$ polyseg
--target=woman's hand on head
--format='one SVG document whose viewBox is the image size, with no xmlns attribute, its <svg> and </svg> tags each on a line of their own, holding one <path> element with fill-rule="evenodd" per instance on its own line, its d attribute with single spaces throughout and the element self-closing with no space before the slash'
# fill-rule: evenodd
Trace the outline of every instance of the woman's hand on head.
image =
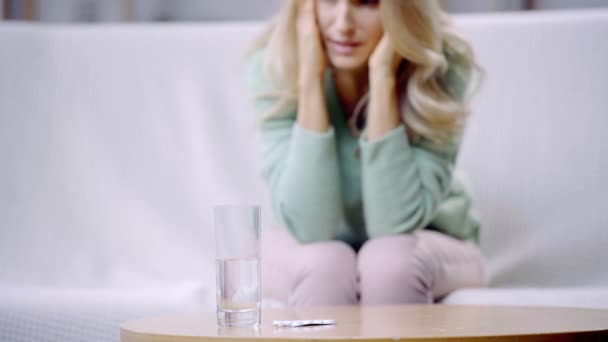
<svg viewBox="0 0 608 342">
<path fill-rule="evenodd" d="M 367 132 L 367 137 L 368 141 L 373 141 L 382 137 L 400 125 L 401 119 L 397 94 L 396 81 L 396 75 L 400 64 L 403 59 L 393 48 L 389 35 L 385 32 L 381 40 L 375 48 L 368 61 L 369 71 L 370 97 L 368 109 Z"/>
<path fill-rule="evenodd" d="M 300 83 L 307 82 L 309 77 L 316 81 L 322 77 L 328 63 L 327 58 L 321 39 L 316 17 L 316 0 L 304 0 L 299 9 L 297 23 L 298 54 L 299 62 L 299 77 Z"/>
<path fill-rule="evenodd" d="M 385 77 L 395 77 L 396 73 L 403 58 L 393 48 L 389 34 L 385 32 L 382 38 L 374 50 L 369 59 L 368 64 L 370 72 L 370 78 L 375 78 L 376 76 Z"/>
</svg>

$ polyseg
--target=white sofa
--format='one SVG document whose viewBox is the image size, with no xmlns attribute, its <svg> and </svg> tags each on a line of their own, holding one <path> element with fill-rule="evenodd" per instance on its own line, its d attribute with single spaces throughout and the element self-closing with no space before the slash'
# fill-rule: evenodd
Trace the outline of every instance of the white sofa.
<svg viewBox="0 0 608 342">
<path fill-rule="evenodd" d="M 260 23 L 96 25 L 38 25 L 4 22 L 0 26 L 0 341 L 118 341 L 118 323 L 126 319 L 173 312 L 214 311 L 213 236 L 210 207 L 219 203 L 261 203 L 264 228 L 272 224 L 263 185 L 259 178 L 255 139 L 255 123 L 244 82 L 243 49 L 262 27 Z M 459 290 L 443 300 L 450 304 L 548 305 L 608 308 L 608 207 L 606 203 L 608 159 L 608 98 L 606 90 L 608 51 L 608 10 L 583 11 L 465 16 L 456 17 L 457 26 L 471 41 L 488 76 L 475 104 L 458 163 L 471 180 L 477 209 L 483 220 L 481 243 L 491 271 L 491 288 Z"/>
</svg>

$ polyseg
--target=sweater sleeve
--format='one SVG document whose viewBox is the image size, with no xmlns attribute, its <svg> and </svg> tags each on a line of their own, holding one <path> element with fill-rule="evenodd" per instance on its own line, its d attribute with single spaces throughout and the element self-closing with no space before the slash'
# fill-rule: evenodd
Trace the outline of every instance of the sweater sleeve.
<svg viewBox="0 0 608 342">
<path fill-rule="evenodd" d="M 362 164 L 362 184 L 366 225 L 368 235 L 372 238 L 390 234 L 407 233 L 426 226 L 433 218 L 439 204 L 449 191 L 457 148 L 457 144 L 448 144 L 441 148 L 427 142 L 415 145 L 410 144 L 403 124 L 374 141 L 368 142 L 363 135 L 360 141 Z"/>
<path fill-rule="evenodd" d="M 340 187 L 337 148 L 334 130 L 331 126 L 327 132 L 321 133 L 306 130 L 296 124 L 296 109 L 287 110 L 272 117 L 262 119 L 262 115 L 278 104 L 278 99 L 266 95 L 272 88 L 262 73 L 263 52 L 257 52 L 250 60 L 248 74 L 248 85 L 253 98 L 254 108 L 259 121 L 259 145 L 262 161 L 262 175 L 268 186 L 272 208 L 275 218 L 290 231 L 295 238 L 302 243 L 335 239 L 343 217 L 343 211 Z"/>
</svg>

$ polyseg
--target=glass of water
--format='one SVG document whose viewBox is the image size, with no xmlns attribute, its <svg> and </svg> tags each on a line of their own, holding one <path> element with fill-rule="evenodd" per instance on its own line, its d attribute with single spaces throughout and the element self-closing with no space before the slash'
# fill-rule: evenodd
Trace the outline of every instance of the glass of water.
<svg viewBox="0 0 608 342">
<path fill-rule="evenodd" d="M 214 206 L 214 221 L 216 241 L 216 281 L 217 315 L 218 325 L 225 327 L 250 327 L 259 326 L 261 317 L 260 312 L 260 211 L 258 206 L 232 206 Z"/>
</svg>

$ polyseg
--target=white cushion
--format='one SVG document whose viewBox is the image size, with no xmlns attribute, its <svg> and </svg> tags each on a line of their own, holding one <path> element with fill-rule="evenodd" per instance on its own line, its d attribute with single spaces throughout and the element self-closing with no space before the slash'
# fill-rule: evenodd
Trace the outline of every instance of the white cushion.
<svg viewBox="0 0 608 342">
<path fill-rule="evenodd" d="M 79 341 L 96 342 L 119 341 L 119 327 L 122 322 L 143 317 L 211 311 L 216 309 L 209 304 L 206 291 L 199 283 L 177 283 L 169 285 L 142 286 L 133 288 L 68 288 L 0 285 L 0 341 Z"/>
<path fill-rule="evenodd" d="M 442 300 L 442 304 L 473 305 L 506 305 L 529 306 L 546 306 L 569 307 L 608 309 L 608 288 L 555 288 L 551 289 L 545 288 L 507 288 L 463 289 L 453 292 Z"/>
</svg>

